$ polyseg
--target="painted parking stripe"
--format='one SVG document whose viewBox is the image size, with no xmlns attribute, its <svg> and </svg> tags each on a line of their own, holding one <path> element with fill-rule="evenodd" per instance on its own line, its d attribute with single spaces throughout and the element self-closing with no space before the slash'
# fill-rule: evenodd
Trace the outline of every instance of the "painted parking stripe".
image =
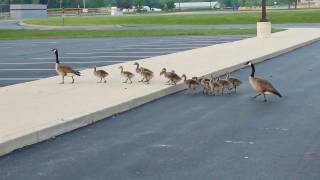
<svg viewBox="0 0 320 180">
<path fill-rule="evenodd" d="M 55 62 L 4 62 L 6 63 L 2 62 L 1 61 L 0 65 L 24 65 L 41 64 L 55 64 Z M 100 63 L 116 63 L 129 62 L 127 61 L 91 61 L 87 62 L 64 62 L 64 64 L 83 64 Z"/>
<path fill-rule="evenodd" d="M 80 54 L 78 55 L 83 54 L 81 55 L 88 54 L 108 54 L 110 53 L 115 54 L 119 53 L 117 54 L 154 54 L 169 53 L 173 53 L 178 51 L 163 51 L 149 52 L 151 51 L 146 52 L 140 51 L 141 52 L 134 51 L 136 52 L 116 52 L 110 51 L 108 52 L 87 52 L 85 53 L 81 52 L 77 52 L 65 53 L 63 54 L 75 55 Z"/>
<path fill-rule="evenodd" d="M 153 50 L 160 49 L 158 50 L 163 49 L 168 49 L 183 50 L 195 48 L 198 48 L 198 46 L 196 47 L 167 47 L 161 48 L 163 47 L 159 48 L 161 47 L 157 48 L 134 48 L 136 47 L 128 48 L 122 48 L 112 49 L 113 48 L 106 49 L 92 49 L 98 51 L 107 50 L 111 50 L 109 51 L 116 50 L 127 50 L 131 49 L 136 50 L 142 49 L 143 50 Z"/>
<path fill-rule="evenodd" d="M 122 56 L 124 55 L 117 56 L 112 55 L 108 56 L 94 56 L 78 57 L 60 57 L 58 58 L 65 59 L 89 59 L 104 58 L 144 58 L 153 57 L 151 56 Z M 53 60 L 55 59 L 51 57 L 39 57 L 37 58 L 33 58 L 31 59 L 38 60 L 54 59 Z"/>
</svg>

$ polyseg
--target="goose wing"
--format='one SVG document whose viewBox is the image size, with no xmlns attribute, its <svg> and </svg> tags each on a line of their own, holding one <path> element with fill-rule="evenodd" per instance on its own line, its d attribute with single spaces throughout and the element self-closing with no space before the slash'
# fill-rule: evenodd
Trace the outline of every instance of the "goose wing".
<svg viewBox="0 0 320 180">
<path fill-rule="evenodd" d="M 70 74 L 68 73 L 74 74 L 80 76 L 80 72 L 75 70 L 72 68 L 68 66 L 66 66 L 60 65 L 58 68 L 59 70 L 66 74 Z"/>
<path fill-rule="evenodd" d="M 271 93 L 280 97 L 282 97 L 282 96 L 276 88 L 268 81 L 264 79 L 259 78 L 255 78 L 256 82 L 260 87 L 263 92 L 267 92 Z"/>
</svg>

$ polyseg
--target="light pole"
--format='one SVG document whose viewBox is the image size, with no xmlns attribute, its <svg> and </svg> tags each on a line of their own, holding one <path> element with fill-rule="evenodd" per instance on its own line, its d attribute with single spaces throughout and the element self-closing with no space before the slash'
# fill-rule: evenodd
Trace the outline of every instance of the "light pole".
<svg viewBox="0 0 320 180">
<path fill-rule="evenodd" d="M 260 22 L 268 22 L 266 11 L 266 0 L 262 0 L 262 16 L 260 20 Z"/>
<path fill-rule="evenodd" d="M 82 8 L 86 9 L 86 0 L 83 0 L 83 5 L 84 7 Z"/>
</svg>

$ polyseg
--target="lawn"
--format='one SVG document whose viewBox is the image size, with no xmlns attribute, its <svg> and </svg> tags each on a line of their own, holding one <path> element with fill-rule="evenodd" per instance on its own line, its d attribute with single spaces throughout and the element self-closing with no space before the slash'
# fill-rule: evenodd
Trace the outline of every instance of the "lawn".
<svg viewBox="0 0 320 180">
<path fill-rule="evenodd" d="M 64 25 L 71 26 L 77 26 L 84 25 L 82 26 L 97 25 L 121 25 L 125 26 L 136 25 L 199 25 L 222 24 L 255 24 L 259 20 L 260 14 L 259 12 L 254 12 L 250 13 L 236 13 L 214 14 L 205 14 L 183 15 L 137 15 L 115 16 L 98 16 L 76 17 L 64 17 Z M 320 10 L 302 11 L 296 11 L 292 11 L 276 12 L 269 12 L 268 17 L 271 22 L 276 24 L 293 23 L 320 23 Z M 55 18 L 31 19 L 24 20 L 25 23 L 39 25 L 43 25 L 62 26 L 62 17 L 53 17 Z"/>
<path fill-rule="evenodd" d="M 107 37 L 126 37 L 135 36 L 133 37 L 142 36 L 168 36 L 191 35 L 236 35 L 255 34 L 257 29 L 219 29 L 197 30 L 28 30 L 24 29 L 20 30 L 0 30 L 0 39 L 37 39 L 60 38 L 86 38 Z M 279 32 L 285 29 L 273 29 L 273 32 Z"/>
</svg>

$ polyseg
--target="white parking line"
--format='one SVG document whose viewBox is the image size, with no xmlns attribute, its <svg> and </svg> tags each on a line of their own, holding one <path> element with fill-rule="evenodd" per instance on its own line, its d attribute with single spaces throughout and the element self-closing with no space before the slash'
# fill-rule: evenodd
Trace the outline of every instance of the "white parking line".
<svg viewBox="0 0 320 180">
<path fill-rule="evenodd" d="M 183 50 L 195 48 L 198 48 L 198 46 L 196 47 L 173 47 L 157 48 L 134 48 L 136 47 L 128 48 L 117 48 L 111 49 L 113 48 L 105 49 L 92 49 L 98 51 L 104 50 L 102 51 L 107 50 L 105 51 L 109 50 L 111 51 L 114 50 L 127 50 L 129 49 L 140 50 L 138 49 L 142 50 L 140 49 L 145 50 L 155 50 L 168 49 Z"/>
<path fill-rule="evenodd" d="M 0 49 L 9 49 L 13 47 L 11 47 L 0 47 Z"/>
<path fill-rule="evenodd" d="M 82 55 L 87 54 L 110 54 L 108 53 L 114 54 L 118 54 L 116 53 L 121 54 L 154 54 L 169 53 L 173 53 L 178 51 L 165 51 L 149 52 L 151 51 L 143 52 L 144 51 L 136 52 L 115 52 L 109 51 L 111 52 L 90 52 L 84 53 L 80 52 L 78 53 L 79 52 L 64 53 L 67 54 L 71 55 L 84 54 Z"/>
<path fill-rule="evenodd" d="M 184 44 L 171 43 L 169 44 L 165 43 L 159 44 L 154 44 L 138 45 L 133 45 L 127 48 L 134 47 L 143 47 L 145 46 L 149 48 L 154 47 L 161 47 L 176 46 L 190 46 L 199 47 L 203 46 L 214 45 L 210 43 L 211 44 L 193 44 L 189 42 L 185 42 Z"/>
<path fill-rule="evenodd" d="M 62 59 L 88 59 L 103 58 L 129 58 L 133 57 L 136 58 L 144 58 L 153 57 L 151 56 L 124 56 L 122 55 L 118 56 L 114 56 L 110 55 L 112 56 L 94 56 L 78 57 L 59 57 Z M 38 60 L 53 59 L 54 61 L 54 58 L 50 57 L 40 57 L 36 58 L 32 58 L 30 59 Z"/>
<path fill-rule="evenodd" d="M 0 45 L 19 45 L 27 43 L 28 44 L 55 44 L 58 42 L 36 42 L 24 41 L 20 41 L 22 42 L 10 43 L 0 43 Z"/>
<path fill-rule="evenodd" d="M 0 65 L 25 65 L 42 64 L 55 64 L 55 62 L 9 62 L 3 63 L 4 62 L 0 63 Z M 129 62 L 127 61 L 92 61 L 88 62 L 62 62 L 65 64 L 83 64 L 100 63 L 116 63 Z"/>
</svg>

